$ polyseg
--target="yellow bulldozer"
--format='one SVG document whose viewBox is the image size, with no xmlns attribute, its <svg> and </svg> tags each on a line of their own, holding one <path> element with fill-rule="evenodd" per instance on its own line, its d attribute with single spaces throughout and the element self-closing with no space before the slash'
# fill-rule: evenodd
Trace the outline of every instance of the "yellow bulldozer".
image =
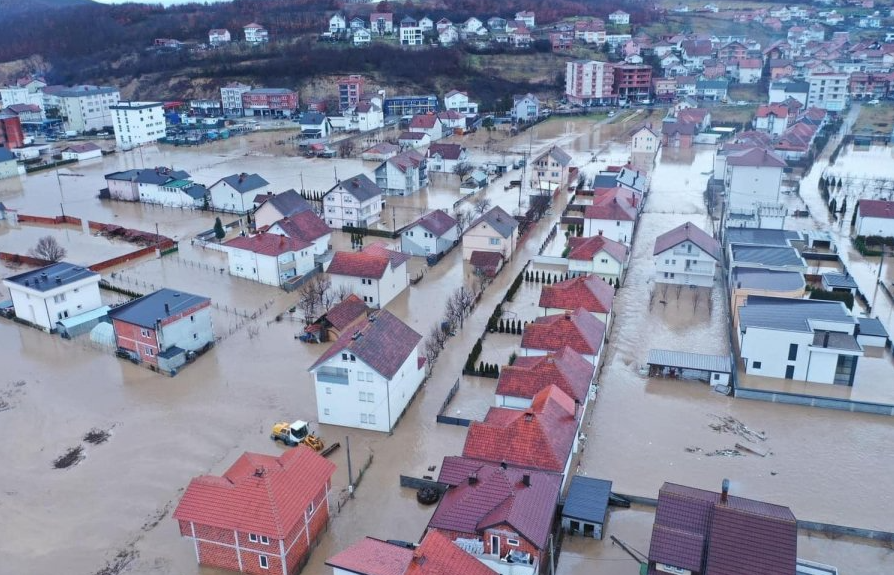
<svg viewBox="0 0 894 575">
<path fill-rule="evenodd" d="M 295 446 L 302 444 L 307 446 L 318 452 L 324 450 L 324 444 L 321 439 L 310 433 L 308 423 L 302 420 L 298 420 L 290 424 L 286 422 L 279 422 L 273 425 L 272 431 L 270 437 L 273 441 L 281 441 L 288 446 Z"/>
</svg>

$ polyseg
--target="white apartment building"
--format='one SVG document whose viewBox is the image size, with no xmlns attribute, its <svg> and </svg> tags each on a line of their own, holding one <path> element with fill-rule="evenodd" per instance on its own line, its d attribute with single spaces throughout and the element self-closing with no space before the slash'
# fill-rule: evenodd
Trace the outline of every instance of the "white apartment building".
<svg viewBox="0 0 894 575">
<path fill-rule="evenodd" d="M 242 94 L 251 90 L 253 86 L 236 82 L 228 84 L 220 89 L 223 115 L 244 116 L 244 111 L 242 99 Z"/>
<path fill-rule="evenodd" d="M 112 107 L 118 104 L 120 100 L 120 93 L 118 89 L 113 87 L 91 86 L 84 85 L 65 89 L 57 92 L 52 99 L 58 101 L 60 114 L 66 119 L 68 129 L 79 132 L 83 132 L 91 130 L 100 130 L 114 125 Z"/>
<path fill-rule="evenodd" d="M 58 321 L 92 311 L 102 307 L 99 288 L 100 274 L 83 267 L 64 262 L 58 262 L 42 268 L 5 278 L 2 284 L 9 290 L 16 316 L 47 331 L 54 331 Z"/>
<path fill-rule="evenodd" d="M 848 104 L 848 93 L 849 75 L 844 73 L 816 73 L 807 75 L 806 80 L 809 84 L 809 89 L 807 101 L 807 107 L 816 107 L 831 111 L 842 111 Z"/>
<path fill-rule="evenodd" d="M 0 88 L 0 107 L 7 107 L 19 104 L 26 105 L 34 105 L 44 110 L 43 96 L 41 92 L 29 90 L 27 87 L 15 86 L 9 86 L 4 88 Z"/>
<path fill-rule="evenodd" d="M 165 137 L 166 133 L 162 102 L 121 102 L 118 104 L 110 107 L 117 146 L 123 149 L 127 149 L 147 143 L 151 143 Z"/>
<path fill-rule="evenodd" d="M 366 176 L 361 174 L 342 181 L 327 192 L 323 199 L 323 219 L 331 228 L 339 229 L 346 225 L 365 228 L 372 226 L 379 221 L 383 203 L 382 198 L 382 190 L 371 180 Z"/>
<path fill-rule="evenodd" d="M 750 211 L 762 206 L 778 206 L 782 177 L 786 162 L 772 151 L 759 147 L 730 151 L 724 154 L 718 154 L 715 160 L 715 174 L 723 174 L 730 210 L 734 212 Z"/>
<path fill-rule="evenodd" d="M 613 101 L 613 88 L 614 74 L 612 64 L 605 62 L 589 60 L 577 60 L 566 62 L 565 95 L 569 103 L 581 105 L 601 104 Z"/>
<path fill-rule="evenodd" d="M 422 29 L 414 19 L 407 17 L 401 21 L 399 30 L 400 36 L 400 44 L 406 46 L 421 46 L 424 42 Z"/>
<path fill-rule="evenodd" d="M 656 265 L 655 282 L 660 283 L 708 287 L 712 287 L 715 281 L 717 266 L 721 257 L 721 248 L 718 241 L 690 222 L 684 224 L 657 237 L 653 253 Z"/>
<path fill-rule="evenodd" d="M 473 115 L 478 113 L 478 103 L 470 101 L 466 92 L 456 90 L 452 90 L 446 94 L 444 99 L 445 103 L 445 109 L 449 111 L 454 111 L 465 114 L 471 114 Z"/>
</svg>

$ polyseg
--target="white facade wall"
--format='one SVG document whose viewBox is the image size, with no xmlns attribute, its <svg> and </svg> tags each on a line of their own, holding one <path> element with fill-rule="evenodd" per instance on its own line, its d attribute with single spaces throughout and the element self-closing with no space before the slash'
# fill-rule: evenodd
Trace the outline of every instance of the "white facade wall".
<svg viewBox="0 0 894 575">
<path fill-rule="evenodd" d="M 730 209 L 752 209 L 758 204 L 778 204 L 783 171 L 783 167 L 767 167 L 733 166 L 726 164 L 726 183 Z"/>
<path fill-rule="evenodd" d="M 787 365 L 794 365 L 793 380 L 806 381 L 829 384 L 833 383 L 838 354 L 837 350 L 824 350 L 816 352 L 817 348 L 812 348 L 813 333 L 792 332 L 750 327 L 741 336 L 741 356 L 745 362 L 746 373 L 768 377 L 785 378 Z M 790 343 L 799 345 L 795 361 L 788 360 Z"/>
<path fill-rule="evenodd" d="M 165 137 L 166 133 L 162 102 L 153 103 L 131 102 L 117 105 L 111 109 L 113 126 L 115 133 L 116 143 L 118 147 L 126 149 L 143 144 L 154 142 Z"/>
<path fill-rule="evenodd" d="M 73 159 L 79 161 L 83 161 L 102 157 L 102 150 L 100 149 L 93 150 L 84 152 L 76 152 L 72 151 L 62 152 L 62 160 Z"/>
<path fill-rule="evenodd" d="M 848 92 L 849 74 L 828 74 L 826 75 L 808 75 L 806 79 L 810 86 L 807 99 L 807 106 L 821 108 L 830 111 L 841 111 L 847 106 L 848 98 Z"/>
<path fill-rule="evenodd" d="M 401 236 L 401 252 L 408 253 L 419 256 L 423 256 L 441 253 L 449 249 L 457 238 L 457 231 L 455 227 L 451 228 L 441 236 L 437 236 L 420 225 L 417 225 L 404 231 Z"/>
<path fill-rule="evenodd" d="M 247 250 L 228 247 L 227 249 L 230 274 L 268 285 L 280 286 L 290 278 L 303 275 L 311 271 L 314 266 L 313 252 L 311 248 L 299 251 L 287 252 L 278 256 L 260 254 Z"/>
<path fill-rule="evenodd" d="M 495 252 L 503 254 L 504 259 L 510 259 L 516 246 L 517 236 L 517 227 L 509 238 L 505 238 L 485 223 L 482 223 L 477 226 L 466 231 L 462 236 L 463 256 L 463 260 L 469 260 L 473 251 Z"/>
<path fill-rule="evenodd" d="M 521 410 L 529 408 L 532 404 L 532 398 L 523 398 L 498 394 L 495 394 L 495 406 L 512 409 L 517 409 Z"/>
<path fill-rule="evenodd" d="M 188 207 L 192 208 L 201 205 L 201 200 L 197 201 L 191 196 L 180 189 L 154 185 L 150 184 L 140 184 L 140 201 L 143 202 L 174 207 Z"/>
<path fill-rule="evenodd" d="M 704 287 L 712 287 L 715 279 L 717 262 L 711 255 L 705 252 L 692 242 L 686 241 L 655 256 L 656 271 L 655 276 L 655 282 L 662 283 L 699 286 Z"/>
<path fill-rule="evenodd" d="M 250 191 L 243 194 L 231 186 L 225 181 L 220 181 L 209 187 L 210 203 L 214 209 L 235 213 L 244 214 L 252 209 L 254 197 L 260 194 L 266 194 L 269 189 L 269 184 Z"/>
<path fill-rule="evenodd" d="M 227 87 L 227 86 L 220 88 L 223 113 L 229 115 L 243 116 L 244 112 L 242 100 L 242 94 L 252 89 L 250 85 L 239 85 L 237 86 Z"/>
<path fill-rule="evenodd" d="M 327 233 L 313 241 L 311 251 L 313 255 L 322 255 L 328 251 L 331 240 L 331 233 Z M 287 235 L 279 225 L 277 222 L 267 229 L 267 233 L 286 236 Z"/>
<path fill-rule="evenodd" d="M 894 219 L 888 218 L 862 217 L 858 215 L 855 227 L 856 235 L 861 236 L 871 236 L 894 237 Z"/>
<path fill-rule="evenodd" d="M 422 29 L 417 26 L 405 26 L 400 28 L 400 45 L 421 46 L 424 42 Z"/>
<path fill-rule="evenodd" d="M 337 291 L 342 286 L 359 297 L 371 308 L 382 309 L 409 286 L 408 268 L 406 262 L 395 268 L 388 264 L 381 279 L 371 278 L 363 278 L 333 274 L 329 274 L 333 289 Z"/>
<path fill-rule="evenodd" d="M 8 161 L 0 162 L 0 179 L 4 179 L 13 177 L 24 174 L 24 167 L 20 168 L 15 159 L 13 159 Z"/>
<path fill-rule="evenodd" d="M 584 236 L 590 237 L 591 236 L 602 235 L 609 239 L 629 245 L 633 237 L 634 225 L 634 221 L 607 220 L 584 218 Z"/>
<path fill-rule="evenodd" d="M 568 259 L 568 270 L 573 274 L 593 274 L 598 276 L 607 282 L 616 278 L 621 279 L 623 275 L 624 263 L 620 262 L 605 252 L 598 252 L 592 260 L 588 260 Z"/>
<path fill-rule="evenodd" d="M 16 315 L 21 318 L 39 326 L 47 331 L 55 330 L 56 322 L 67 317 L 73 317 L 97 309 L 103 305 L 100 298 L 99 283 L 101 277 L 97 275 L 64 285 L 56 289 L 51 289 L 43 292 L 10 282 L 3 282 L 10 294 Z"/>
<path fill-rule="evenodd" d="M 754 125 L 756 130 L 767 132 L 777 136 L 779 136 L 785 131 L 788 126 L 788 118 L 778 117 L 774 115 L 770 115 L 760 118 L 755 118 Z"/>
<path fill-rule="evenodd" d="M 635 133 L 631 141 L 631 149 L 632 153 L 656 153 L 660 144 L 660 140 L 658 136 L 646 130 L 642 130 Z"/>
<path fill-rule="evenodd" d="M 380 220 L 382 205 L 381 195 L 369 199 L 361 203 L 349 193 L 336 189 L 325 194 L 323 207 L 324 212 L 321 216 L 330 228 L 339 229 L 347 224 L 357 227 L 370 227 Z"/>
<path fill-rule="evenodd" d="M 410 353 L 392 379 L 388 380 L 359 359 L 351 360 L 350 350 L 337 354 L 313 372 L 317 399 L 318 422 L 327 424 L 385 432 L 390 431 L 420 385 L 424 375 L 424 367 L 418 368 L 418 347 Z M 318 371 L 323 368 L 346 369 L 344 383 L 329 381 Z M 348 359 L 343 359 L 343 354 L 347 354 Z"/>
<path fill-rule="evenodd" d="M 478 103 L 470 102 L 467 95 L 462 93 L 457 93 L 445 98 L 445 109 L 455 111 L 466 114 L 477 114 L 478 110 Z"/>
<path fill-rule="evenodd" d="M 214 340 L 211 310 L 210 305 L 200 309 L 190 316 L 186 316 L 174 322 L 164 325 L 156 332 L 161 351 L 171 347 L 176 346 L 188 351 L 196 351 Z"/>
<path fill-rule="evenodd" d="M 84 95 L 74 96 L 59 96 L 60 111 L 67 119 L 68 129 L 80 132 L 92 130 L 100 130 L 109 126 L 114 126 L 112 107 L 120 102 L 120 93 L 116 91 L 105 93 L 100 93 L 85 91 Z"/>
</svg>

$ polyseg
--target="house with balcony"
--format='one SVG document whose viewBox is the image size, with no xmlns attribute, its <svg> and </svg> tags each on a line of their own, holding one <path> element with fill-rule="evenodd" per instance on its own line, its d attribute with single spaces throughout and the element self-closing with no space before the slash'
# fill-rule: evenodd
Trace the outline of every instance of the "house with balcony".
<svg viewBox="0 0 894 575">
<path fill-rule="evenodd" d="M 363 228 L 373 227 L 379 221 L 382 208 L 384 204 L 382 189 L 365 175 L 360 174 L 341 181 L 326 192 L 323 198 L 323 212 L 322 216 L 327 225 L 334 229 L 340 229 L 344 226 L 349 226 Z"/>
<path fill-rule="evenodd" d="M 102 307 L 99 288 L 100 274 L 83 267 L 66 262 L 57 262 L 46 266 L 4 278 L 3 283 L 10 295 L 16 317 L 48 332 L 56 331 L 58 321 L 88 313 Z"/>
<path fill-rule="evenodd" d="M 653 252 L 656 268 L 654 281 L 657 283 L 675 284 L 704 287 L 713 287 L 716 276 L 717 265 L 721 263 L 722 250 L 718 241 L 690 222 L 686 223 L 660 235 L 656 238 Z"/>
<path fill-rule="evenodd" d="M 308 242 L 288 236 L 262 232 L 252 236 L 239 236 L 222 244 L 226 249 L 230 275 L 269 285 L 280 287 L 292 279 L 306 274 L 314 268 L 313 246 Z"/>
<path fill-rule="evenodd" d="M 606 324 L 584 308 L 580 307 L 573 310 L 566 310 L 561 313 L 539 317 L 525 327 L 521 343 L 521 355 L 526 357 L 546 355 L 550 352 L 556 352 L 565 347 L 569 347 L 583 356 L 595 366 L 599 366 L 599 361 L 606 334 Z"/>
<path fill-rule="evenodd" d="M 621 282 L 629 260 L 630 250 L 626 245 L 601 235 L 589 237 L 570 237 L 568 241 L 569 252 L 567 256 L 568 262 L 568 271 L 573 275 L 582 275 L 592 274 L 610 283 Z"/>
<path fill-rule="evenodd" d="M 386 195 L 408 195 L 416 192 L 423 188 L 427 187 L 429 182 L 427 162 L 424 156 L 415 150 L 408 150 L 386 160 L 375 169 L 376 184 Z"/>
<path fill-rule="evenodd" d="M 268 30 L 259 24 L 255 23 L 251 23 L 243 27 L 245 41 L 250 44 L 263 44 L 269 42 L 269 34 Z"/>
<path fill-rule="evenodd" d="M 506 260 L 511 258 L 515 250 L 518 238 L 518 221 L 498 206 L 496 206 L 475 220 L 462 235 L 463 253 L 463 260 L 469 260 L 475 251 L 484 252 L 492 252 L 499 253 Z"/>
<path fill-rule="evenodd" d="M 620 187 L 605 189 L 594 196 L 593 204 L 585 207 L 584 214 L 584 236 L 592 237 L 601 235 L 613 241 L 629 245 L 632 240 L 635 227 L 638 218 L 640 206 L 639 195 L 634 191 Z"/>
<path fill-rule="evenodd" d="M 391 35 L 394 31 L 393 14 L 389 12 L 372 12 L 370 15 L 370 31 L 377 36 Z"/>
<path fill-rule="evenodd" d="M 426 152 L 427 165 L 430 172 L 439 172 L 452 174 L 456 165 L 468 161 L 468 156 L 465 148 L 459 144 L 440 144 L 436 143 L 430 145 Z"/>
<path fill-rule="evenodd" d="M 372 243 L 358 252 L 350 252 L 336 251 L 326 271 L 329 275 L 333 289 L 338 290 L 343 287 L 349 292 L 360 296 L 370 308 L 383 308 L 409 286 L 409 275 L 407 261 L 411 259 L 411 255 L 391 250 L 381 243 Z"/>
<path fill-rule="evenodd" d="M 453 248 L 458 241 L 459 234 L 458 223 L 454 218 L 442 210 L 436 210 L 418 219 L 401 230 L 401 252 L 419 256 L 439 256 Z"/>
<path fill-rule="evenodd" d="M 529 122 L 537 119 L 540 115 L 540 102 L 538 98 L 532 94 L 529 93 L 524 95 L 513 95 L 513 104 L 510 113 L 514 122 Z"/>
<path fill-rule="evenodd" d="M 478 103 L 470 101 L 467 92 L 455 90 L 451 90 L 444 96 L 445 110 L 452 110 L 460 113 L 470 115 L 477 115 L 478 111 Z"/>
<path fill-rule="evenodd" d="M 464 457 L 444 457 L 437 482 L 448 486 L 426 529 L 426 533 L 440 533 L 456 547 L 473 556 L 486 567 L 501 574 L 532 575 L 539 573 L 548 553 L 551 527 L 554 520 L 562 479 L 560 475 L 495 463 L 488 463 Z M 454 568 L 444 572 L 459 573 Z"/>
<path fill-rule="evenodd" d="M 371 313 L 350 330 L 346 330 L 339 337 L 308 370 L 312 374 L 316 392 L 318 420 L 321 424 L 336 425 L 387 433 L 392 430 L 422 382 L 426 365 L 419 345 L 423 337 L 386 310 Z"/>
<path fill-rule="evenodd" d="M 502 366 L 495 394 L 496 406 L 517 409 L 529 409 L 536 395 L 551 385 L 555 385 L 585 409 L 591 393 L 596 389 L 591 387 L 595 374 L 595 367 L 581 355 L 570 348 L 565 347 L 556 352 L 551 352 L 544 356 L 520 357 L 511 365 Z"/>
<path fill-rule="evenodd" d="M 272 234 L 285 236 L 311 244 L 311 251 L 314 256 L 321 256 L 331 249 L 331 228 L 312 210 L 299 212 L 287 217 L 280 219 L 262 231 Z"/>
</svg>

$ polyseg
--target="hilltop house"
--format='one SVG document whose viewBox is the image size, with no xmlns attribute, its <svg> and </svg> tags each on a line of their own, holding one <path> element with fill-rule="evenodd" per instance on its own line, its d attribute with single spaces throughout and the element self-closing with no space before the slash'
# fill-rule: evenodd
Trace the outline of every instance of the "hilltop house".
<svg viewBox="0 0 894 575">
<path fill-rule="evenodd" d="M 472 223 L 462 236 L 463 250 L 463 260 L 470 260 L 473 251 L 494 252 L 501 254 L 504 259 L 510 259 L 515 251 L 518 235 L 518 221 L 497 205 Z"/>
<path fill-rule="evenodd" d="M 595 373 L 595 367 L 581 355 L 570 348 L 565 347 L 555 352 L 551 352 L 544 356 L 520 357 L 513 364 L 502 367 L 495 393 L 496 406 L 517 409 L 529 409 L 536 395 L 551 385 L 555 385 L 570 397 L 585 408 L 588 402 Z"/>
<path fill-rule="evenodd" d="M 566 311 L 558 314 L 539 317 L 525 327 L 521 342 L 522 356 L 540 356 L 559 351 L 562 347 L 569 347 L 583 356 L 595 366 L 598 366 L 606 331 L 606 324 L 584 308 L 580 307 L 572 311 Z"/>
<path fill-rule="evenodd" d="M 594 274 L 607 282 L 622 281 L 629 257 L 629 248 L 621 243 L 600 235 L 589 237 L 569 237 L 568 270 L 572 275 L 585 274 Z"/>
<path fill-rule="evenodd" d="M 426 153 L 427 165 L 430 172 L 441 172 L 451 174 L 456 166 L 461 163 L 466 162 L 468 157 L 465 148 L 458 144 L 436 144 L 430 145 Z"/>
<path fill-rule="evenodd" d="M 340 229 L 344 226 L 352 226 L 362 228 L 372 227 L 379 221 L 383 204 L 382 189 L 365 175 L 360 174 L 350 178 L 343 180 L 325 193 L 323 200 L 323 212 L 322 216 L 328 226 L 334 229 Z"/>
<path fill-rule="evenodd" d="M 401 232 L 401 252 L 419 256 L 439 255 L 447 252 L 457 243 L 459 234 L 457 221 L 443 210 L 435 210 L 405 227 Z"/>
<path fill-rule="evenodd" d="M 256 196 L 254 203 L 258 205 L 254 212 L 254 224 L 257 229 L 261 229 L 283 219 L 305 211 L 313 211 L 313 205 L 293 189 L 277 194 L 270 192 Z"/>
<path fill-rule="evenodd" d="M 231 41 L 231 35 L 228 29 L 211 29 L 209 32 L 209 44 L 212 46 L 218 46 L 222 44 L 227 43 Z"/>
<path fill-rule="evenodd" d="M 263 178 L 257 174 L 240 173 L 224 177 L 209 187 L 211 205 L 215 210 L 239 214 L 246 214 L 252 209 L 255 196 L 267 193 L 270 184 Z"/>
<path fill-rule="evenodd" d="M 311 244 L 312 254 L 316 256 L 325 254 L 331 247 L 331 230 L 327 224 L 311 210 L 299 212 L 276 222 L 263 231 L 273 234 L 287 236 Z"/>
<path fill-rule="evenodd" d="M 226 249 L 230 274 L 268 285 L 281 286 L 293 278 L 305 275 L 314 268 L 314 255 L 312 244 L 293 237 L 262 232 L 253 236 L 239 236 L 230 240 L 223 244 Z"/>
<path fill-rule="evenodd" d="M 259 575 L 270 573 L 295 573 L 307 560 L 313 547 L 328 525 L 331 478 L 335 470 L 335 465 L 308 447 L 300 446 L 283 452 L 279 457 L 246 452 L 221 476 L 202 475 L 191 480 L 172 515 L 178 523 L 181 536 L 192 540 L 199 565 Z"/>
<path fill-rule="evenodd" d="M 540 115 L 540 101 L 532 94 L 529 93 L 525 95 L 517 95 L 513 96 L 513 103 L 510 114 L 514 122 L 529 122 L 537 119 Z"/>
<path fill-rule="evenodd" d="M 2 283 L 9 291 L 16 317 L 49 332 L 55 331 L 58 321 L 90 312 L 102 307 L 99 288 L 100 274 L 83 267 L 66 262 L 58 262 L 43 267 L 4 278 Z"/>
<path fill-rule="evenodd" d="M 344 286 L 349 293 L 358 294 L 370 308 L 383 308 L 409 286 L 409 275 L 407 262 L 412 256 L 387 249 L 381 242 L 367 245 L 361 252 L 335 252 L 327 270 L 332 282 L 332 287 L 337 290 Z"/>
<path fill-rule="evenodd" d="M 712 287 L 715 280 L 717 265 L 721 263 L 721 248 L 718 241 L 690 222 L 682 225 L 656 237 L 653 253 L 656 265 L 655 283 L 679 284 L 693 286 Z"/>
<path fill-rule="evenodd" d="M 444 100 L 445 104 L 445 110 L 458 112 L 462 114 L 477 115 L 478 111 L 478 103 L 469 101 L 468 95 L 465 91 L 452 90 L 446 93 Z"/>
<path fill-rule="evenodd" d="M 164 288 L 112 309 L 109 313 L 113 325 L 117 350 L 134 360 L 145 363 L 154 369 L 172 373 L 187 362 L 187 354 L 205 349 L 214 344 L 210 298 Z"/>
<path fill-rule="evenodd" d="M 388 195 L 405 195 L 413 193 L 428 185 L 428 175 L 427 164 L 424 156 L 414 150 L 408 150 L 385 161 L 375 169 L 376 185 Z"/>
<path fill-rule="evenodd" d="M 269 42 L 269 34 L 267 29 L 256 23 L 251 23 L 243 27 L 245 41 L 250 44 L 261 44 Z"/>
<path fill-rule="evenodd" d="M 420 348 L 421 336 L 389 312 L 383 310 L 371 314 L 352 329 L 345 331 L 309 369 L 313 375 L 316 392 L 318 421 L 323 424 L 336 425 L 385 432 L 390 432 L 421 384 L 425 370 Z"/>
</svg>

